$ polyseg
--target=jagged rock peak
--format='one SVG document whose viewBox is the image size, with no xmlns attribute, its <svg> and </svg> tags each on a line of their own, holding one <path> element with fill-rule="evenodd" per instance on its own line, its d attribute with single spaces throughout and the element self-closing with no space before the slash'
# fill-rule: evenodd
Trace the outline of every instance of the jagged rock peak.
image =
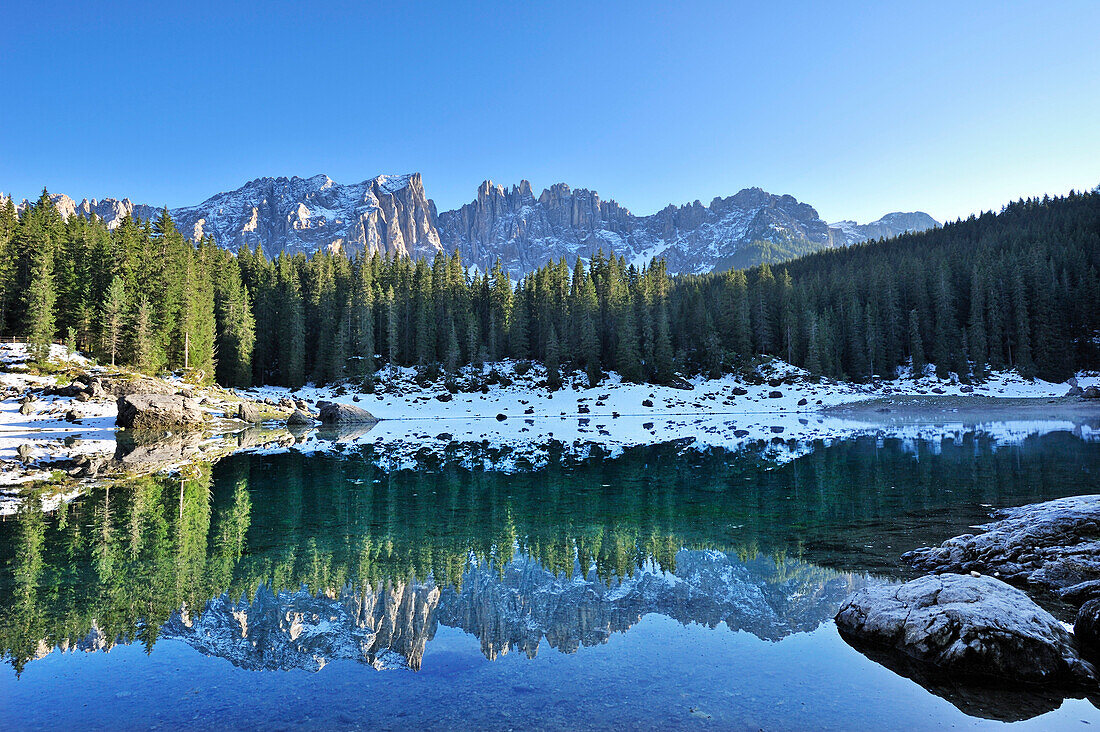
<svg viewBox="0 0 1100 732">
<path fill-rule="evenodd" d="M 176 209 L 172 212 L 181 230 L 196 240 L 209 234 L 220 245 L 234 250 L 245 244 L 251 247 L 261 246 L 269 257 L 282 252 L 308 254 L 320 249 L 354 252 L 361 250 L 414 257 L 434 256 L 441 248 L 434 224 L 436 212 L 433 203 L 425 197 L 420 173 L 400 175 L 382 175 L 351 185 L 336 183 L 326 175 L 320 174 L 306 178 L 296 177 L 258 178 L 233 191 L 220 193 L 198 205 Z"/>
</svg>

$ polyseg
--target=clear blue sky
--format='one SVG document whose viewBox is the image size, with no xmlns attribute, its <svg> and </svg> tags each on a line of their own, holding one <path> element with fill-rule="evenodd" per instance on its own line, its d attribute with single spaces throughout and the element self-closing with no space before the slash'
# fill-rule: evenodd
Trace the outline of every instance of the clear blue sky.
<svg viewBox="0 0 1100 732">
<path fill-rule="evenodd" d="M 422 171 L 427 192 L 443 210 L 467 202 L 485 177 L 508 185 L 526 177 L 538 191 L 556 181 L 592 188 L 644 215 L 670 202 L 703 201 L 753 185 L 808 201 L 827 219 L 870 220 L 890 210 L 925 210 L 941 220 L 999 206 L 1014 197 L 1095 187 L 1100 181 L 1100 1 L 888 3 L 403 2 L 367 3 L 188 2 L 167 10 L 164 3 L 36 3 L 16 1 L 5 6 L 0 29 L 0 190 L 31 198 L 44 186 L 77 197 L 124 197 L 156 205 L 186 205 L 259 176 L 324 174 L 349 183 L 385 172 Z"/>
</svg>

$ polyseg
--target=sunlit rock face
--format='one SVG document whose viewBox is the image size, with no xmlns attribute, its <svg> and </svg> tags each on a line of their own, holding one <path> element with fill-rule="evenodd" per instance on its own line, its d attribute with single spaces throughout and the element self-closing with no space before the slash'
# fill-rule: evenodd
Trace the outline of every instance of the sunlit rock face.
<svg viewBox="0 0 1100 732">
<path fill-rule="evenodd" d="M 180 230 L 195 240 L 210 235 L 221 247 L 236 251 L 244 244 L 254 249 L 259 245 L 270 258 L 282 252 L 310 254 L 317 250 L 342 251 L 351 254 L 362 251 L 419 258 L 432 257 L 442 250 L 434 224 L 435 212 L 433 203 L 426 198 L 420 175 L 415 173 L 408 175 L 384 175 L 356 184 L 337 184 L 326 176 L 262 178 L 250 182 L 234 191 L 220 193 L 195 206 L 173 209 L 172 213 Z"/>
<path fill-rule="evenodd" d="M 498 258 L 506 271 L 517 275 L 557 259 L 591 258 L 597 251 L 621 256 L 637 266 L 647 265 L 654 256 L 664 257 L 671 272 L 706 272 L 727 267 L 742 246 L 755 241 L 801 241 L 820 248 L 833 244 L 833 233 L 812 207 L 789 196 L 777 196 L 756 188 L 745 189 L 733 196 L 715 199 L 707 206 L 698 201 L 680 206 L 671 205 L 650 216 L 636 216 L 613 200 L 602 200 L 595 191 L 555 183 L 536 198 L 527 180 L 508 188 L 485 181 L 479 188 L 476 199 L 458 209 L 440 213 L 437 226 L 445 249 L 461 251 L 465 260 L 487 270 Z"/>
<path fill-rule="evenodd" d="M 501 571 L 491 565 L 471 564 L 458 587 L 438 587 L 431 580 L 393 583 L 379 589 L 346 587 L 338 592 L 312 594 L 306 589 L 276 594 L 261 586 L 252 602 L 222 596 L 209 602 L 199 615 L 185 609 L 173 615 L 159 636 L 181 640 L 208 655 L 219 656 L 248 669 L 319 669 L 335 659 L 353 659 L 380 668 L 420 668 L 425 648 L 439 625 L 459 628 L 478 638 L 484 655 L 490 660 L 514 650 L 534 658 L 543 642 L 565 653 L 606 642 L 614 632 L 626 632 L 646 614 L 657 613 L 681 621 L 748 631 L 763 639 L 776 640 L 796 632 L 812 630 L 832 615 L 844 597 L 867 582 L 862 576 L 834 572 L 808 564 L 762 557 L 746 562 L 717 551 L 679 551 L 674 573 L 649 565 L 620 580 L 601 579 L 596 571 L 554 574 L 526 556 L 509 561 Z"/>
<path fill-rule="evenodd" d="M 127 215 L 137 219 L 146 220 L 156 217 L 160 210 L 152 206 L 137 204 L 126 198 L 120 200 L 108 197 L 101 199 L 83 199 L 78 203 L 66 194 L 50 194 L 50 198 L 62 218 L 66 220 L 77 215 L 87 218 L 95 216 L 103 220 L 108 229 L 115 229 Z M 31 203 L 25 200 L 16 206 L 17 212 L 21 214 Z M 0 193 L 0 204 L 7 198 Z"/>
</svg>

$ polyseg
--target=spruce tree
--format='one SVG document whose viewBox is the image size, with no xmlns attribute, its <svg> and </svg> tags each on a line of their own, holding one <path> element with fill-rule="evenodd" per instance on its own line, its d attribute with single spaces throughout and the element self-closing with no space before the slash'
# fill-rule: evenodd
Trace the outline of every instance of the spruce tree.
<svg viewBox="0 0 1100 732">
<path fill-rule="evenodd" d="M 132 310 L 130 328 L 129 361 L 137 370 L 147 372 L 152 371 L 154 364 L 154 328 L 152 306 L 149 300 L 142 294 L 138 299 Z"/>
<path fill-rule="evenodd" d="M 122 278 L 117 275 L 111 281 L 105 299 L 101 304 L 100 313 L 102 340 L 101 348 L 110 358 L 110 365 L 115 368 L 117 354 L 121 346 L 123 321 L 127 308 L 126 295 Z"/>
<path fill-rule="evenodd" d="M 49 357 L 51 345 L 56 334 L 54 308 L 56 296 L 53 277 L 53 259 L 51 247 L 45 247 L 40 251 L 35 253 L 32 259 L 28 289 L 24 294 L 24 331 L 26 335 L 32 360 L 45 363 Z"/>
<path fill-rule="evenodd" d="M 927 365 L 919 324 L 919 315 L 915 309 L 910 311 L 909 318 L 909 349 L 913 374 L 916 379 L 923 376 Z"/>
<path fill-rule="evenodd" d="M 561 388 L 562 384 L 560 371 L 559 368 L 560 356 L 559 352 L 560 348 L 556 330 L 551 323 L 548 333 L 546 348 L 545 365 L 547 376 L 546 383 L 550 391 L 555 391 Z"/>
</svg>

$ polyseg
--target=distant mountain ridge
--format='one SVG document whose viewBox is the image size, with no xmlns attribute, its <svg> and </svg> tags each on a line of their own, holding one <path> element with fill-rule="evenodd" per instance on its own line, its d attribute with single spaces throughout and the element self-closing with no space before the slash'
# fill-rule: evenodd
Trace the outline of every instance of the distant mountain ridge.
<svg viewBox="0 0 1100 732">
<path fill-rule="evenodd" d="M 844 246 L 940 225 L 924 212 L 889 214 L 866 225 L 847 220 L 827 225 L 813 207 L 788 195 L 777 195 L 752 187 L 728 197 L 669 206 L 649 216 L 637 216 L 612 199 L 602 200 L 597 192 L 557 182 L 537 196 L 526 179 L 508 188 L 486 180 L 479 187 L 474 200 L 454 210 L 439 212 L 426 193 L 419 173 L 401 175 L 383 175 L 355 184 L 338 184 L 326 176 L 258 178 L 232 191 L 219 193 L 197 205 L 170 209 L 179 229 L 194 240 L 208 235 L 228 250 L 261 246 L 270 258 L 281 252 L 309 254 L 318 250 L 367 251 L 418 258 L 459 251 L 466 263 L 487 271 L 499 258 L 505 270 L 516 277 L 557 259 L 589 258 L 598 250 L 614 253 L 641 267 L 657 255 L 665 259 L 672 273 L 701 273 L 784 259 L 832 246 Z M 122 199 L 84 200 L 79 205 L 66 195 L 52 196 L 63 216 L 97 214 L 112 228 L 127 214 L 140 218 L 154 217 L 159 209 Z"/>
</svg>

